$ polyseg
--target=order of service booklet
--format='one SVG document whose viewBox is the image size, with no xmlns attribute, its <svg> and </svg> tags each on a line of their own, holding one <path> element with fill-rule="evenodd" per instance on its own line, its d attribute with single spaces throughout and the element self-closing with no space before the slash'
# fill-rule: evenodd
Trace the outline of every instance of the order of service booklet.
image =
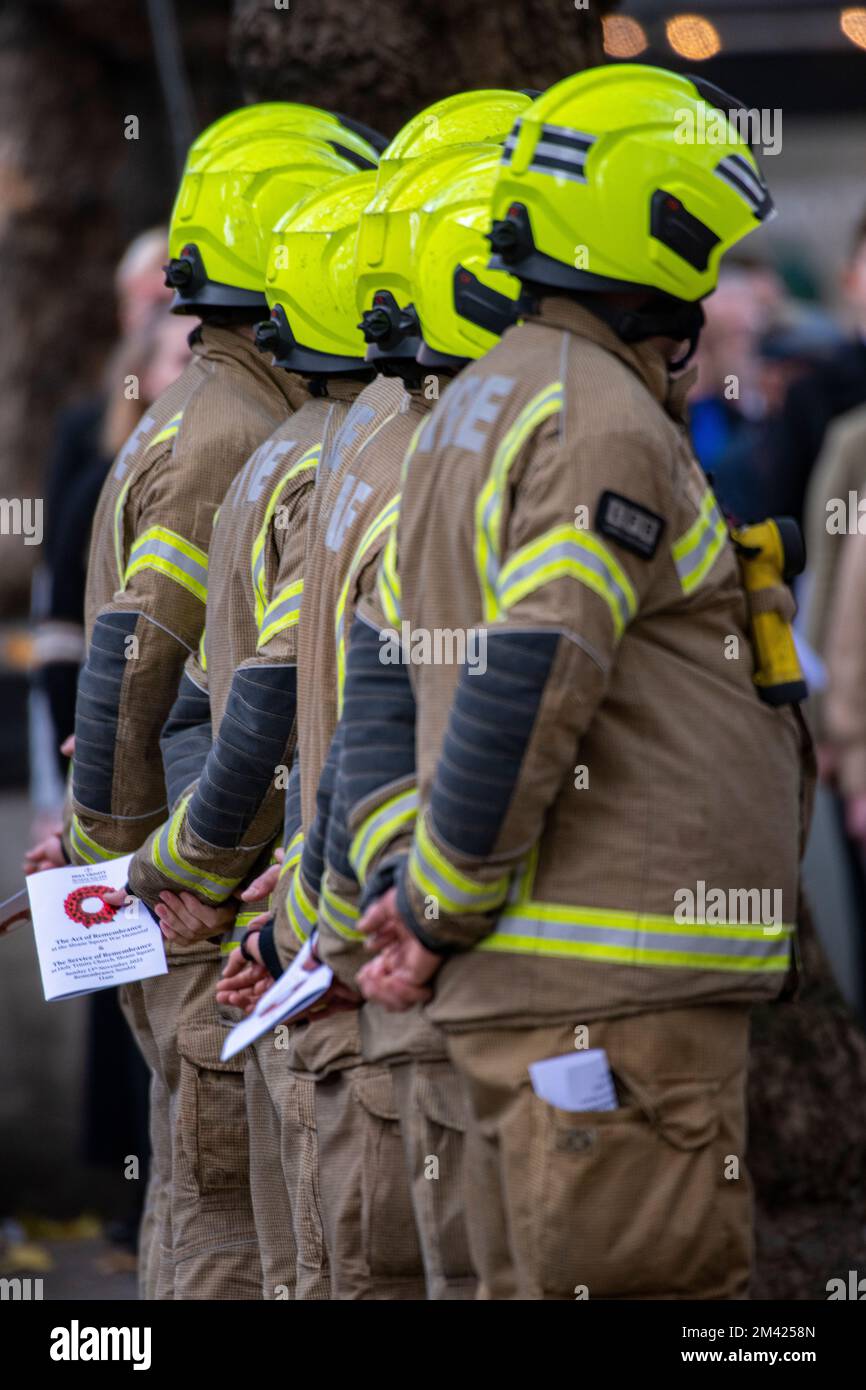
<svg viewBox="0 0 866 1390">
<path fill-rule="evenodd" d="M 162 935 L 157 921 L 146 906 L 137 899 L 119 908 L 103 901 L 106 891 L 126 886 L 131 855 L 97 864 L 65 867 L 34 874 L 26 880 L 44 994 L 47 1001 L 62 999 L 168 973 Z"/>
<path fill-rule="evenodd" d="M 235 1025 L 226 1037 L 220 1060 L 228 1060 L 271 1029 L 290 1020 L 299 1013 L 304 1013 L 317 1003 L 327 991 L 333 980 L 331 968 L 322 963 L 312 968 L 312 952 L 316 938 L 309 938 L 281 977 L 260 997 L 252 1013 Z"/>
</svg>

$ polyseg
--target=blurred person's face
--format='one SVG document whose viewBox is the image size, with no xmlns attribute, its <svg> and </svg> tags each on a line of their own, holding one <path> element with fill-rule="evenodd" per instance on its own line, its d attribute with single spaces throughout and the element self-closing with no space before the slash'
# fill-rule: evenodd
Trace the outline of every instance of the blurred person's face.
<svg viewBox="0 0 866 1390">
<path fill-rule="evenodd" d="M 721 276 L 717 290 L 704 301 L 706 323 L 701 335 L 697 359 L 699 371 L 698 392 L 706 395 L 722 393 L 729 378 L 737 377 L 740 393 L 756 386 L 754 364 L 756 342 L 767 320 L 763 294 L 756 294 L 751 273 L 735 271 Z"/>
<path fill-rule="evenodd" d="M 155 308 L 170 301 L 174 292 L 164 284 L 165 275 L 161 261 L 168 258 L 166 257 L 143 266 L 125 279 L 119 290 L 118 311 L 121 329 L 124 335 L 132 334 L 143 328 Z"/>
<path fill-rule="evenodd" d="M 809 363 L 793 359 L 783 361 L 769 360 L 763 361 L 760 368 L 759 386 L 768 412 L 774 414 L 781 411 L 789 389 L 798 379 L 808 374 L 812 369 Z"/>
<path fill-rule="evenodd" d="M 866 240 L 864 240 L 849 264 L 843 278 L 843 285 L 846 302 L 852 306 L 857 325 L 861 332 L 866 333 Z"/>
<path fill-rule="evenodd" d="M 150 362 L 141 379 L 141 397 L 146 404 L 153 402 L 177 379 L 188 363 L 190 356 L 188 337 L 196 322 L 188 317 L 166 313 L 156 332 L 156 346 Z"/>
</svg>

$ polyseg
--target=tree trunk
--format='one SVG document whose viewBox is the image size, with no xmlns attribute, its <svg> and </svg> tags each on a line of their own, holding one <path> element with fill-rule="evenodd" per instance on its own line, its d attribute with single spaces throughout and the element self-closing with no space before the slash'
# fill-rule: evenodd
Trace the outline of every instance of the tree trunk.
<svg viewBox="0 0 866 1390">
<path fill-rule="evenodd" d="M 57 411 L 73 399 L 95 390 L 116 332 L 113 274 L 124 245 L 139 231 L 168 217 L 177 181 L 161 92 L 154 67 L 146 4 L 134 0 L 5 0 L 0 18 L 0 278 L 0 461 L 3 497 L 40 497 Z M 179 7 L 186 57 L 202 120 L 212 118 L 239 98 L 225 61 L 229 13 L 228 1 L 183 0 Z M 0 537 L 0 616 L 26 609 L 29 573 L 39 546 L 24 546 L 22 536 Z M 138 120 L 137 132 L 126 119 L 132 115 Z"/>
<path fill-rule="evenodd" d="M 290 99 L 319 103 L 347 113 L 391 135 L 415 112 L 438 99 L 462 90 L 495 86 L 544 89 L 570 73 L 602 61 L 601 16 L 614 8 L 617 0 L 590 0 L 586 9 L 570 0 L 505 0 L 490 4 L 466 4 L 465 0 L 289 0 L 289 9 L 263 4 L 258 0 L 235 0 L 231 55 L 247 100 Z"/>
</svg>

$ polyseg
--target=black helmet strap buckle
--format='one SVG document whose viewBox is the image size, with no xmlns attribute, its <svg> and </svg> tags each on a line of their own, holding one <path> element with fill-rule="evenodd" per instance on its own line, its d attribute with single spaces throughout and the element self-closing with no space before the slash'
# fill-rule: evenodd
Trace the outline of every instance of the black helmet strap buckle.
<svg viewBox="0 0 866 1390">
<path fill-rule="evenodd" d="M 405 351 L 410 339 L 416 342 L 420 337 L 420 326 L 416 310 L 411 303 L 402 309 L 390 291 L 380 290 L 374 294 L 372 307 L 364 312 L 359 327 L 367 344 L 385 356 L 401 349 L 400 355 L 407 355 Z M 413 348 L 412 357 L 417 349 Z"/>
<path fill-rule="evenodd" d="M 207 276 L 202 258 L 198 248 L 194 243 L 184 246 L 179 257 L 173 257 L 163 268 L 165 272 L 165 285 L 186 297 L 201 291 L 207 283 Z"/>
<path fill-rule="evenodd" d="M 271 309 L 270 318 L 256 324 L 254 334 L 255 344 L 259 351 L 272 353 L 275 366 L 311 378 L 325 378 L 331 376 L 359 376 L 367 380 L 373 373 L 363 357 L 356 357 L 333 354 L 304 346 L 296 337 L 282 305 L 278 304 Z"/>
</svg>

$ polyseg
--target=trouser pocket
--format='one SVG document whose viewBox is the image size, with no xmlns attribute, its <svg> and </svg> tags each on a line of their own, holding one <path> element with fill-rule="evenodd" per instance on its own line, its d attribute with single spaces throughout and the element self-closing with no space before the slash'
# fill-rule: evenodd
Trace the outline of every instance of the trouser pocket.
<svg viewBox="0 0 866 1390">
<path fill-rule="evenodd" d="M 412 1185 L 428 1276 L 432 1274 L 446 1281 L 458 1280 L 474 1282 L 475 1277 L 469 1250 L 465 1216 L 464 1152 L 467 1120 L 467 1106 L 460 1078 L 448 1062 L 410 1063 L 412 1102 L 404 1122 L 409 1126 L 408 1147 L 413 1156 Z"/>
<path fill-rule="evenodd" d="M 178 1034 L 178 1051 L 180 1055 L 180 1082 L 178 1099 L 176 1147 L 182 1155 L 188 1181 L 200 1196 L 215 1205 L 223 1200 L 230 1201 L 240 1191 L 249 1192 L 248 1138 L 242 1053 L 224 1063 L 219 1059 L 226 1032 L 217 1024 L 200 1023 L 181 1027 Z"/>
<path fill-rule="evenodd" d="M 290 1193 L 296 1230 L 299 1263 L 307 1269 L 322 1272 L 325 1262 L 320 1187 L 319 1156 L 315 1101 L 315 1082 L 309 1078 L 293 1077 L 283 1129 L 283 1167 L 289 1166 L 294 1182 Z M 310 1293 L 299 1292 L 299 1297 L 325 1297 L 321 1291 Z"/>
<path fill-rule="evenodd" d="M 512 1191 L 508 1198 L 524 1207 L 514 1233 L 536 1297 L 573 1298 L 701 1298 L 722 1297 L 734 1270 L 748 1267 L 749 1190 L 747 1176 L 734 1177 L 725 1151 L 731 1141 L 721 1133 L 721 1093 L 725 1085 L 741 1085 L 740 1075 L 727 1082 L 654 1079 L 652 1093 L 620 1073 L 618 1079 L 625 1103 L 613 1111 L 567 1113 L 542 1101 L 526 1086 L 504 1121 L 503 1133 L 512 1183 L 525 1174 L 528 1202 Z"/>
<path fill-rule="evenodd" d="M 387 1069 L 362 1068 L 353 1073 L 351 1082 L 359 1119 L 359 1141 L 362 1147 L 361 1180 L 361 1236 L 364 1257 L 372 1276 L 397 1279 L 419 1276 L 422 1264 L 410 1195 L 406 1164 L 391 1076 Z"/>
</svg>

